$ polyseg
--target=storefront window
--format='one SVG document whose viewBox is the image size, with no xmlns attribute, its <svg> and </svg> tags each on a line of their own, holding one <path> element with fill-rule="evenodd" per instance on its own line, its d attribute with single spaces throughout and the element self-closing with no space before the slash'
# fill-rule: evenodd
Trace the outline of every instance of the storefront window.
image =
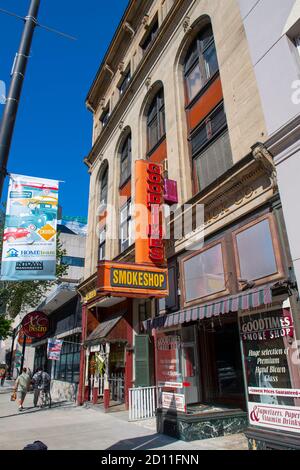
<svg viewBox="0 0 300 470">
<path fill-rule="evenodd" d="M 236 234 L 236 241 L 239 263 L 241 279 L 248 281 L 260 279 L 277 273 L 278 269 L 275 256 L 269 219 L 266 219 L 246 229 L 241 231 Z"/>
<path fill-rule="evenodd" d="M 300 414 L 299 385 L 298 347 L 294 337 L 293 319 L 290 310 L 281 309 L 275 311 L 260 313 L 240 317 L 240 326 L 243 349 L 248 398 L 249 419 L 252 426 L 265 427 L 276 430 L 300 432 L 299 419 Z"/>
<path fill-rule="evenodd" d="M 55 361 L 54 370 L 54 379 L 64 381 L 71 383 L 77 383 L 79 380 L 80 356 L 80 335 L 73 335 L 64 339 L 62 350 L 59 361 Z"/>
<path fill-rule="evenodd" d="M 223 261 L 222 246 L 220 243 L 202 252 L 183 262 L 184 264 L 185 301 L 188 302 L 215 294 L 225 290 L 225 277 Z"/>
</svg>

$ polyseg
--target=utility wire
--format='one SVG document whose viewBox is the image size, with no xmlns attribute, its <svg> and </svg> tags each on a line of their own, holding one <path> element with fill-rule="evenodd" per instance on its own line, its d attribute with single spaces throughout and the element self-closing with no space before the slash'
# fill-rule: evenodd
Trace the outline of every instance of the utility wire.
<svg viewBox="0 0 300 470">
<path fill-rule="evenodd" d="M 43 29 L 48 30 L 46 31 L 52 32 L 56 34 L 71 40 L 75 41 L 78 39 L 68 34 L 61 32 L 57 30 L 41 24 L 39 23 L 36 24 L 36 25 Z M 0 8 L 0 12 L 19 19 L 23 21 L 25 20 L 25 18 L 7 10 Z"/>
</svg>

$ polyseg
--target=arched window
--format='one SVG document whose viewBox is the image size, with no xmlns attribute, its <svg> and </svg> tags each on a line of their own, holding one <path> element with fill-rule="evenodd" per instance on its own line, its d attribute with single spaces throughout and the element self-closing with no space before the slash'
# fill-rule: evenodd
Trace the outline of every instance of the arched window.
<svg viewBox="0 0 300 470">
<path fill-rule="evenodd" d="M 189 50 L 185 60 L 184 70 L 185 76 L 187 96 L 189 102 L 196 96 L 212 77 L 217 73 L 219 69 L 215 45 L 213 33 L 211 25 L 209 25 L 200 33 L 192 44 Z"/>
<path fill-rule="evenodd" d="M 165 114 L 164 97 L 164 93 L 162 89 L 157 93 L 150 106 L 147 116 L 147 124 L 148 146 L 148 152 L 150 152 L 164 136 L 166 131 L 165 126 Z"/>
<path fill-rule="evenodd" d="M 107 204 L 108 188 L 108 165 L 107 165 L 104 170 L 101 177 L 100 182 L 100 205 L 105 205 Z"/>
<path fill-rule="evenodd" d="M 120 186 L 122 186 L 130 179 L 131 173 L 132 152 L 131 145 L 131 133 L 126 139 L 121 148 L 120 157 Z"/>
</svg>

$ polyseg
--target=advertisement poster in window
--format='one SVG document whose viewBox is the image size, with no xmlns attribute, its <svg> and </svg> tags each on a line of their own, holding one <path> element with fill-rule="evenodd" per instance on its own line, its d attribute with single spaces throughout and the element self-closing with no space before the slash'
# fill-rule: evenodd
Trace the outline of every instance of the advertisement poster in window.
<svg viewBox="0 0 300 470">
<path fill-rule="evenodd" d="M 240 331 L 242 340 L 248 395 L 249 422 L 253 426 L 300 433 L 300 388 L 299 365 L 298 353 L 295 343 L 293 321 L 290 309 L 280 309 L 273 311 L 244 316 L 240 317 Z"/>
<path fill-rule="evenodd" d="M 179 389 L 183 387 L 182 369 L 181 362 L 181 340 L 180 331 L 173 331 L 171 332 L 160 332 L 156 334 L 156 360 L 157 382 L 159 387 L 163 387 L 164 390 L 175 389 Z"/>
</svg>

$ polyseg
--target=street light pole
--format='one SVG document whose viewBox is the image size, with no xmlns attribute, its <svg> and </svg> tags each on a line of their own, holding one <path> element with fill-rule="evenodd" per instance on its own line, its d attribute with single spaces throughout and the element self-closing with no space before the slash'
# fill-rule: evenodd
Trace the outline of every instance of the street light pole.
<svg viewBox="0 0 300 470">
<path fill-rule="evenodd" d="M 13 69 L 12 78 L 9 91 L 6 102 L 0 129 L 0 199 L 1 197 L 5 178 L 7 174 L 7 164 L 18 108 L 28 60 L 30 52 L 34 31 L 37 24 L 37 17 L 40 4 L 40 0 L 31 0 L 31 2 L 28 14 L 24 19 L 25 24 L 18 52 L 16 56 L 15 63 Z"/>
</svg>

